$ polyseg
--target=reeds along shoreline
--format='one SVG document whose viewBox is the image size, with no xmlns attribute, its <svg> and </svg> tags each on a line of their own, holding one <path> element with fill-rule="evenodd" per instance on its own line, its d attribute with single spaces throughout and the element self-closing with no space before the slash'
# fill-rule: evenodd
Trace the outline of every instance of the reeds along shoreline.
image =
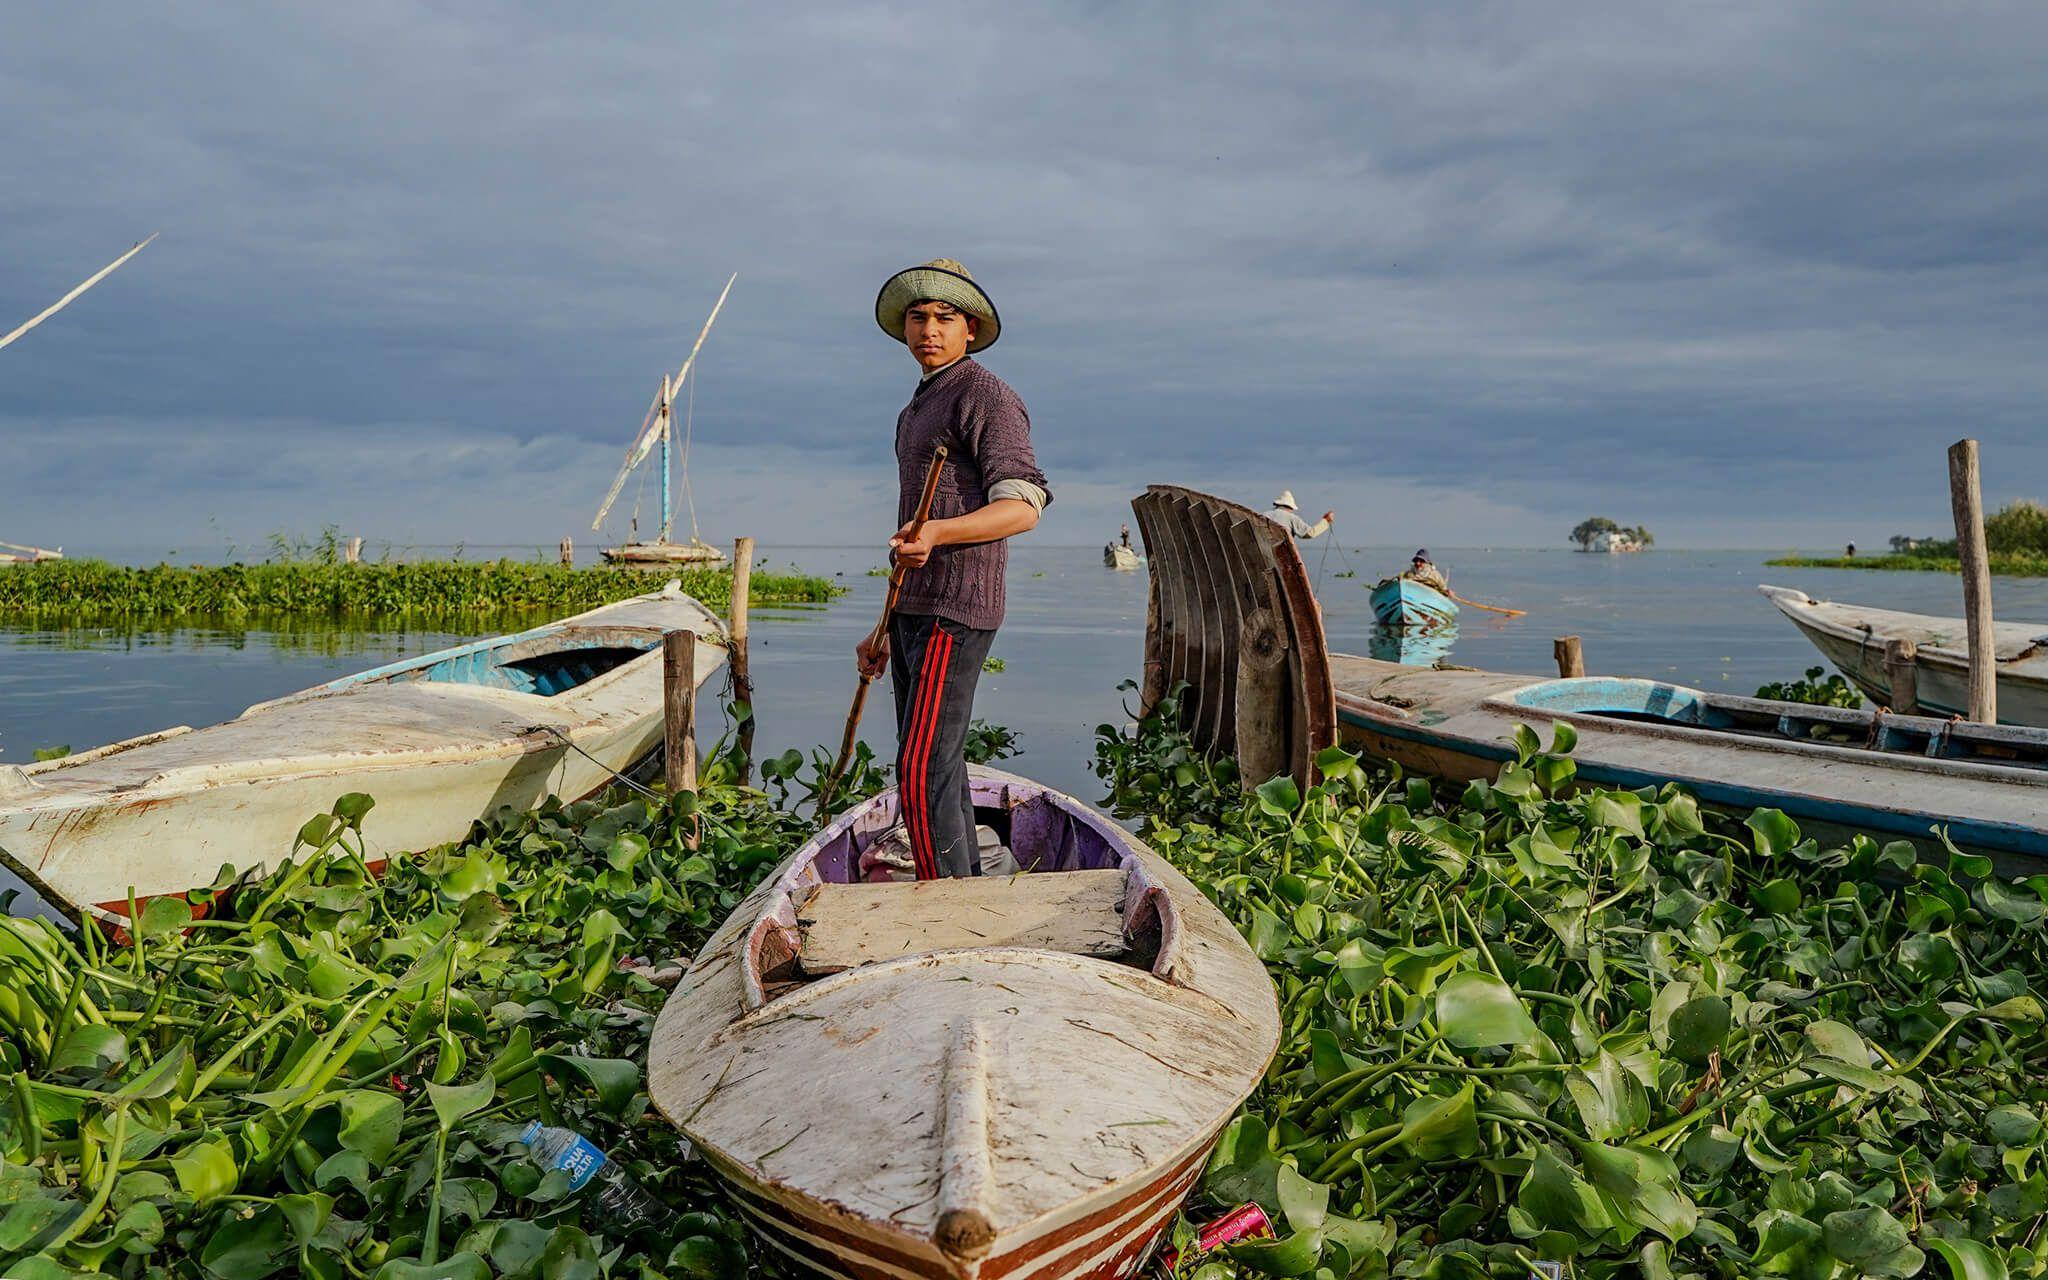
<svg viewBox="0 0 2048 1280">
<path fill-rule="evenodd" d="M 582 568 L 515 561 L 342 563 L 291 561 L 213 566 L 121 566 L 98 560 L 71 560 L 11 566 L 0 571 L 0 615 L 82 618 L 294 616 L 447 617 L 581 610 L 657 589 L 670 578 L 714 611 L 724 611 L 731 598 L 730 569 L 692 568 L 663 573 L 621 568 Z M 845 590 L 825 577 L 756 571 L 751 578 L 751 600 L 756 605 L 827 602 Z"/>
<path fill-rule="evenodd" d="M 1960 573 L 1960 561 L 1953 555 L 1886 554 L 1866 556 L 1809 557 L 1781 557 L 1768 560 L 1766 565 L 1802 568 L 1829 568 Z M 1990 572 L 1997 576 L 2026 577 L 2048 577 L 2048 556 L 1994 553 L 1988 557 Z"/>
</svg>

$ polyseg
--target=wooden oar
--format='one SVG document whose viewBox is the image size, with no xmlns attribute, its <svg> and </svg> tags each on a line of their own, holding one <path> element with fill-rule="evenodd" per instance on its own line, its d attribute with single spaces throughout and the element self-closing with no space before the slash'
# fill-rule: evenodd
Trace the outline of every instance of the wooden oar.
<svg viewBox="0 0 2048 1280">
<path fill-rule="evenodd" d="M 1484 604 L 1466 599 L 1446 589 L 1443 593 L 1460 604 L 1513 617 L 1525 616 L 1527 611 Z"/>
<path fill-rule="evenodd" d="M 867 692 L 875 676 L 862 672 L 845 725 L 840 751 L 832 770 L 822 782 L 818 793 L 817 812 L 821 819 L 828 813 L 831 794 L 851 762 Z M 909 527 L 910 534 L 914 539 L 927 521 L 948 452 L 944 446 L 939 446 L 929 466 L 919 503 Z M 892 567 L 881 617 L 868 639 L 869 649 L 886 639 L 892 614 L 909 568 L 899 562 Z"/>
</svg>

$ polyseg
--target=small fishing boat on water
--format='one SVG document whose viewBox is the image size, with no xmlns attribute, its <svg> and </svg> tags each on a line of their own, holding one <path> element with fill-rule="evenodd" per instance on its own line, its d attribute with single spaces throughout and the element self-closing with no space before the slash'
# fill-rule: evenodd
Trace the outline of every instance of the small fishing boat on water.
<svg viewBox="0 0 2048 1280">
<path fill-rule="evenodd" d="M 1135 570 L 1143 564 L 1143 558 L 1133 548 L 1117 543 L 1110 543 L 1105 546 L 1103 556 L 1105 567 L 1122 570 Z"/>
<path fill-rule="evenodd" d="M 1369 591 L 1369 602 L 1377 621 L 1382 625 L 1420 628 L 1441 626 L 1454 621 L 1460 611 L 1457 602 L 1426 584 L 1403 576 L 1381 580 Z"/>
<path fill-rule="evenodd" d="M 700 685 L 724 663 L 723 629 L 717 617 L 671 582 L 666 588 L 546 625 L 407 659 L 253 706 L 233 720 L 199 730 L 178 727 L 42 763 L 0 766 L 0 862 L 59 910 L 125 920 L 131 890 L 137 902 L 211 883 L 224 864 L 238 872 L 276 864 L 290 853 L 302 824 L 349 792 L 368 792 L 377 801 L 362 830 L 373 868 L 392 851 L 424 849 L 460 837 L 473 821 L 505 805 L 528 808 L 551 794 L 573 799 L 600 789 L 659 749 L 662 736 L 662 634 L 685 628 L 712 642 L 697 646 L 695 678 Z"/>
<path fill-rule="evenodd" d="M 65 559 L 61 549 L 47 549 L 29 545 L 0 542 L 0 564 L 17 563 L 35 563 Z"/>
<path fill-rule="evenodd" d="M 1921 711 L 1958 716 L 1967 711 L 1969 668 L 1967 626 L 1965 620 L 1815 600 L 1802 591 L 1762 584 L 1757 589 L 1806 636 L 1825 657 L 1873 700 L 1887 706 L 1895 700 L 1885 659 L 1888 643 L 1899 639 L 1915 644 L 1914 696 Z M 2004 723 L 2048 727 L 2048 622 L 1999 622 L 1994 624 L 1998 713 Z"/>
<path fill-rule="evenodd" d="M 886 792 L 841 815 L 742 903 L 700 953 L 658 1018 L 649 1050 L 649 1094 L 709 1162 L 766 1246 L 797 1267 L 842 1280 L 1041 1280 L 1128 1277 L 1151 1251 L 1199 1174 L 1221 1129 L 1262 1076 L 1278 1045 L 1278 1011 L 1272 982 L 1231 923 L 1181 875 L 1114 822 L 1070 798 L 1017 776 L 975 768 L 970 781 L 978 821 L 992 828 L 1017 862 L 1019 873 L 911 883 L 891 882 L 887 849 L 900 816 L 895 792 Z"/>
<path fill-rule="evenodd" d="M 2037 872 L 2048 851 L 2048 731 L 1706 693 L 1661 681 L 1607 677 L 1553 679 L 1466 669 L 1420 669 L 1335 653 L 1330 656 L 1339 730 L 1345 743 L 1426 773 L 1458 779 L 1493 778 L 1515 755 L 1512 735 L 1519 724 L 1544 732 L 1555 722 L 1575 728 L 1578 779 L 1630 789 L 1676 781 L 1709 805 L 1738 812 L 1772 806 L 1803 822 L 1908 839 L 1930 848 L 1939 826 L 1961 847 L 2021 856 L 2011 866 Z"/>
</svg>

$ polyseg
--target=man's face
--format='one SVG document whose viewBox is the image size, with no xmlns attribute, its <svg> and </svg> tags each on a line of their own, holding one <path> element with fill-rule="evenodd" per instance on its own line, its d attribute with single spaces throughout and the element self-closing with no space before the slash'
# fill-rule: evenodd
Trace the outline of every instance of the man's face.
<svg viewBox="0 0 2048 1280">
<path fill-rule="evenodd" d="M 905 341 L 912 355 L 927 372 L 942 368 L 963 357 L 978 328 L 978 320 L 945 302 L 921 301 L 911 306 L 905 314 Z"/>
</svg>

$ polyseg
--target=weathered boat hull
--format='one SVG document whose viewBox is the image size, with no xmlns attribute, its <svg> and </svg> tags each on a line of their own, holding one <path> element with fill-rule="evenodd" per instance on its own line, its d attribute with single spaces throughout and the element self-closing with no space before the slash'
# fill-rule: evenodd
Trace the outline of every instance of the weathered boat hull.
<svg viewBox="0 0 2048 1280">
<path fill-rule="evenodd" d="M 1382 580 L 1369 591 L 1369 602 L 1377 621 L 1382 625 L 1423 628 L 1441 626 L 1456 620 L 1459 610 L 1457 603 L 1425 584 L 1404 578 Z"/>
<path fill-rule="evenodd" d="M 1030 945 L 947 946 L 925 951 L 915 933 L 881 959 L 774 991 L 763 956 L 801 961 L 791 937 L 821 912 L 806 893 L 856 877 L 858 841 L 895 823 L 893 792 L 843 816 L 744 901 L 702 951 L 657 1020 L 649 1056 L 650 1096 L 697 1146 L 769 1250 L 804 1269 L 847 1280 L 1110 1280 L 1130 1275 L 1152 1250 L 1200 1173 L 1219 1132 L 1263 1073 L 1278 1043 L 1278 1010 L 1270 980 L 1228 921 L 1164 861 L 1080 803 L 1014 776 L 977 769 L 971 778 L 978 808 L 1007 823 L 1020 862 L 1051 856 L 1054 866 L 1003 880 L 1037 882 L 1107 863 L 1124 869 L 1121 918 L 1159 927 L 1151 967 Z M 897 888 L 919 892 L 963 883 L 939 881 Z"/>
<path fill-rule="evenodd" d="M 445 650 L 255 706 L 236 719 L 202 730 L 174 730 L 23 769 L 0 768 L 0 861 L 60 911 L 126 918 L 129 903 L 212 883 L 224 866 L 236 873 L 275 866 L 290 854 L 302 824 L 349 792 L 368 792 L 377 803 L 362 827 L 367 859 L 378 865 L 392 852 L 426 848 L 460 837 L 474 820 L 507 805 L 528 808 L 552 794 L 571 799 L 597 791 L 660 747 L 663 631 L 686 628 L 716 640 L 720 623 L 696 601 L 677 592 L 643 596 L 514 636 Z M 619 653 L 621 645 L 643 650 L 601 674 L 552 695 L 464 683 L 491 653 Z M 700 684 L 724 662 L 720 644 L 697 648 Z"/>
<path fill-rule="evenodd" d="M 1106 567 L 1124 570 L 1134 570 L 1140 567 L 1143 562 L 1142 558 L 1135 549 L 1117 544 L 1109 544 L 1104 547 L 1104 563 Z"/>
<path fill-rule="evenodd" d="M 1885 660 L 1889 640 L 1911 639 L 1917 647 L 1914 688 L 1917 703 L 1924 712 L 1964 716 L 1968 708 L 1967 628 L 1964 620 L 1817 601 L 1797 590 L 1761 585 L 1758 590 L 1795 625 L 1827 659 L 1873 701 L 1886 706 L 1895 700 Z M 1996 623 L 1998 716 L 2002 723 L 2048 728 L 2048 624 Z"/>
<path fill-rule="evenodd" d="M 700 542 L 684 543 L 655 542 L 651 543 L 634 543 L 601 549 L 600 554 L 608 563 L 630 566 L 658 568 L 686 565 L 712 565 L 724 563 L 728 557 L 722 550 Z"/>
<path fill-rule="evenodd" d="M 1544 735 L 1550 721 L 1568 721 L 1579 735 L 1573 755 L 1580 781 L 1630 788 L 1677 782 L 1709 805 L 1734 812 L 1777 807 L 1803 823 L 1906 839 L 1931 848 L 1939 826 L 1960 846 L 2015 857 L 2007 867 L 2038 871 L 2048 843 L 2048 732 L 1955 724 L 1929 718 L 1890 716 L 1760 700 L 1707 697 L 1678 686 L 1595 677 L 1562 680 L 1467 670 L 1422 670 L 1337 654 L 1332 658 L 1341 731 L 1345 744 L 1421 772 L 1458 780 L 1491 779 L 1515 756 L 1511 733 L 1523 723 Z M 1776 713 L 1800 737 L 1770 738 L 1757 728 L 1714 728 L 1718 707 L 1752 713 L 1760 726 Z M 1812 726 L 1841 725 L 1844 738 L 1864 733 L 1878 743 L 1926 744 L 1919 754 L 1807 738 Z M 1982 746 L 1979 759 L 1950 756 L 1975 744 Z M 2002 754 L 2015 760 L 2010 767 L 1985 762 Z"/>
</svg>

